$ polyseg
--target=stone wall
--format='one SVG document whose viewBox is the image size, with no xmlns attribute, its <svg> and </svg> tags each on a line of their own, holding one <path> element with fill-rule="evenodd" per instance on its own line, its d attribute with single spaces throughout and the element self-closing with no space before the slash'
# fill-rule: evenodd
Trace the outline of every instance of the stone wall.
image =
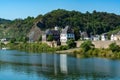
<svg viewBox="0 0 120 80">
<path fill-rule="evenodd" d="M 120 41 L 113 41 L 107 40 L 109 41 L 92 41 L 92 42 L 95 46 L 95 48 L 108 48 L 110 44 L 116 42 L 117 45 L 120 45 Z M 49 46 L 54 47 L 52 46 L 57 47 L 57 43 L 55 42 L 44 42 L 42 43 L 47 43 Z M 76 46 L 79 47 L 80 47 L 80 45 L 85 41 L 76 41 Z M 65 43 L 61 43 L 61 45 L 68 45 Z"/>
<path fill-rule="evenodd" d="M 95 48 L 108 48 L 110 44 L 116 42 L 117 45 L 120 45 L 120 41 L 113 41 L 107 40 L 109 41 L 92 41 L 92 42 L 95 46 Z M 80 47 L 81 43 L 85 42 L 83 41 L 76 41 L 77 45 L 77 47 Z"/>
</svg>

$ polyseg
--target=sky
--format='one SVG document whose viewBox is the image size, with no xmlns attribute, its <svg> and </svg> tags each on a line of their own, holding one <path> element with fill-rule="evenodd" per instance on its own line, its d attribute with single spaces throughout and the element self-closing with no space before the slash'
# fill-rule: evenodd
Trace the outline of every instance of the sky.
<svg viewBox="0 0 120 80">
<path fill-rule="evenodd" d="M 43 15 L 53 10 L 60 9 L 73 10 L 79 11 L 85 13 L 87 11 L 92 12 L 94 10 L 102 12 L 102 11 L 105 12 L 114 13 L 120 15 L 120 0 L 0 0 L 0 18 L 8 19 L 13 20 L 17 18 L 23 18 L 23 19 L 29 16 L 35 17 L 41 14 L 43 14 Z"/>
</svg>

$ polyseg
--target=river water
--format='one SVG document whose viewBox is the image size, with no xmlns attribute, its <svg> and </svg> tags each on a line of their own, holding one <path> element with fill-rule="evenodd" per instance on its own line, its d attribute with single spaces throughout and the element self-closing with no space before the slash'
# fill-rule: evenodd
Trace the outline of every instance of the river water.
<svg viewBox="0 0 120 80">
<path fill-rule="evenodd" d="M 120 60 L 114 60 L 102 58 L 77 58 L 69 55 L 63 54 L 51 54 L 43 53 L 37 54 L 39 53 L 30 54 L 26 52 L 22 52 L 14 50 L 0 50 L 0 80 L 120 80 Z"/>
</svg>

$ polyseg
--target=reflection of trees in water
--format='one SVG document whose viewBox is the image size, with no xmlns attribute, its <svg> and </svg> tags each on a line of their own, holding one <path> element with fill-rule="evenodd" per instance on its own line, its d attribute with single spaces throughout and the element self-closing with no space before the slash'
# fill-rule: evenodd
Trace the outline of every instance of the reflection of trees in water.
<svg viewBox="0 0 120 80">
<path fill-rule="evenodd" d="M 24 57 L 24 55 L 20 56 L 17 56 L 18 59 L 17 59 L 13 57 L 11 59 L 13 60 L 10 60 L 15 62 L 0 62 L 0 70 L 10 70 L 15 73 L 20 73 L 20 74 L 24 73 L 28 75 L 35 75 L 40 77 L 43 76 L 48 78 L 51 79 L 51 78 L 56 79 L 62 79 L 66 78 L 67 79 L 68 77 L 72 79 L 83 78 L 90 78 L 94 79 L 107 77 L 112 75 L 115 76 L 115 75 L 119 76 L 120 74 L 120 68 L 119 70 L 120 64 L 116 64 L 119 62 L 117 62 L 113 64 L 113 62 L 112 60 L 96 58 L 76 58 L 69 56 L 65 54 L 59 54 L 61 55 L 55 54 L 46 54 L 42 53 L 44 54 L 34 55 L 25 55 L 28 57 Z M 20 62 L 18 61 L 14 61 L 16 60 L 20 60 Z"/>
</svg>

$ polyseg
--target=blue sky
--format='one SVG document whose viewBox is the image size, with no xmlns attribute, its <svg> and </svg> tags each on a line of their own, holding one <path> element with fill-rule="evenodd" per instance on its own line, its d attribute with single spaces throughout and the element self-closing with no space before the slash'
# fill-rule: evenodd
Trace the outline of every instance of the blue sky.
<svg viewBox="0 0 120 80">
<path fill-rule="evenodd" d="M 0 18 L 10 19 L 21 18 L 26 18 L 27 16 L 31 16 L 35 17 L 39 15 L 40 14 L 44 14 L 51 11 L 59 8 L 61 9 L 72 10 L 76 10 L 81 12 L 85 12 L 87 11 L 92 12 L 93 10 L 100 11 L 108 12 L 118 14 L 120 14 L 120 0 L 0 0 Z"/>
</svg>

